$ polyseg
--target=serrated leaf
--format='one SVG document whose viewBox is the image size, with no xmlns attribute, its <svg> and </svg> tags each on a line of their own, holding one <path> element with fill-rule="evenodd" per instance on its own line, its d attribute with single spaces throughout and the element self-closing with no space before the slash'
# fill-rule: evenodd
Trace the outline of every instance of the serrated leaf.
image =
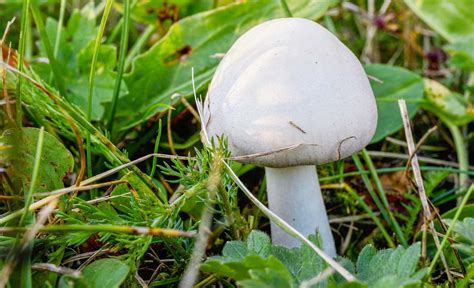
<svg viewBox="0 0 474 288">
<path fill-rule="evenodd" d="M 452 42 L 459 40 L 463 40 L 474 36 L 474 13 L 472 13 L 474 6 L 472 0 L 405 0 L 405 2 L 415 14 L 425 22 L 433 29 L 449 41 Z"/>
<path fill-rule="evenodd" d="M 177 94 L 184 96 L 192 96 L 191 69 L 194 68 L 195 80 L 198 89 L 204 87 L 211 78 L 220 60 L 214 55 L 226 52 L 237 38 L 252 27 L 266 20 L 281 17 L 285 17 L 285 13 L 278 1 L 268 0 L 260 1 L 245 1 L 188 17 L 174 24 L 163 38 L 149 50 L 135 59 L 132 72 L 125 79 L 131 94 L 120 102 L 118 112 L 122 119 L 122 129 L 133 126 L 144 121 L 164 108 L 158 104 L 169 104 L 171 96 Z M 310 17 L 314 19 L 322 16 L 329 7 L 334 4 L 334 0 L 287 0 L 294 17 Z"/>
<path fill-rule="evenodd" d="M 11 178 L 16 189 L 28 188 L 30 186 L 34 163 L 37 143 L 40 129 L 36 128 L 23 128 L 19 129 L 11 129 L 4 133 L 2 137 L 11 148 L 8 152 L 11 166 L 8 171 Z M 68 172 L 72 172 L 74 165 L 74 160 L 72 155 L 56 137 L 45 131 L 39 172 L 35 193 L 40 192 L 46 192 L 64 187 L 63 178 Z"/>
<path fill-rule="evenodd" d="M 238 284 L 246 288 L 262 288 L 266 287 L 271 288 L 290 288 L 295 287 L 291 279 L 291 275 L 286 269 L 264 268 L 266 269 L 251 270 L 249 274 L 250 274 L 250 279 L 239 281 Z"/>
<path fill-rule="evenodd" d="M 389 262 L 392 263 L 398 263 L 396 270 L 397 275 L 404 278 L 409 277 L 414 273 L 415 273 L 418 262 L 421 255 L 421 243 L 415 243 L 406 249 L 401 256 L 397 262 Z M 395 249 L 401 251 L 403 249 Z"/>
<path fill-rule="evenodd" d="M 235 260 L 240 260 L 244 258 L 248 253 L 248 250 L 246 244 L 241 241 L 227 241 L 222 253 L 224 257 Z"/>
<path fill-rule="evenodd" d="M 406 248 L 400 246 L 395 249 L 386 249 L 378 251 L 371 245 L 366 245 L 359 255 L 357 262 L 357 278 L 366 283 L 371 287 L 404 287 L 404 285 L 410 285 L 419 283 L 426 272 L 421 270 L 416 270 L 421 253 L 421 247 L 420 243 L 416 243 Z"/>
<path fill-rule="evenodd" d="M 372 258 L 376 255 L 377 251 L 375 247 L 374 246 L 369 244 L 364 247 L 360 253 L 358 257 L 356 266 L 357 268 L 358 276 L 362 279 L 368 279 L 370 276 L 370 264 L 372 260 Z"/>
<path fill-rule="evenodd" d="M 247 241 L 247 249 L 249 253 L 254 253 L 263 257 L 267 257 L 270 253 L 271 245 L 271 241 L 269 236 L 263 232 L 257 230 L 253 230 L 249 235 Z"/>
<path fill-rule="evenodd" d="M 378 121 L 376 131 L 371 143 L 375 143 L 381 140 L 387 136 L 399 130 L 404 126 L 399 112 L 398 99 L 406 99 L 407 105 L 409 116 L 413 117 L 419 108 L 421 100 L 423 99 L 423 79 L 418 75 L 403 68 L 380 64 L 371 64 L 363 66 L 368 74 L 378 79 L 369 81 L 376 97 L 378 113 Z"/>
</svg>

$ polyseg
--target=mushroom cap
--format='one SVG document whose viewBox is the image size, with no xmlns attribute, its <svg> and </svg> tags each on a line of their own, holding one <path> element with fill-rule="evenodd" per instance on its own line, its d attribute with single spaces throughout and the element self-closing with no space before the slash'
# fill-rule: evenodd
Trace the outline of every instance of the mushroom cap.
<svg viewBox="0 0 474 288">
<path fill-rule="evenodd" d="M 360 150 L 368 144 L 374 135 L 377 123 L 377 111 L 375 99 L 366 74 L 361 64 L 353 53 L 331 33 L 319 24 L 305 19 L 293 18 L 282 18 L 263 23 L 253 28 L 240 37 L 232 46 L 219 65 L 209 87 L 204 107 L 204 125 L 209 137 L 224 135 L 228 140 L 229 148 L 233 156 L 250 156 L 241 157 L 241 161 L 269 167 L 282 167 L 321 164 L 344 158 Z"/>
</svg>

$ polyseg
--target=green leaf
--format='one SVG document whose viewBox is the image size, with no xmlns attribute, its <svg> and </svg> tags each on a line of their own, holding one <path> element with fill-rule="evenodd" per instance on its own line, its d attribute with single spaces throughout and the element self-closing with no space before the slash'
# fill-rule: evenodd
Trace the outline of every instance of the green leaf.
<svg viewBox="0 0 474 288">
<path fill-rule="evenodd" d="M 407 248 L 400 246 L 395 249 L 386 249 L 378 251 L 371 245 L 366 245 L 359 255 L 357 262 L 357 278 L 367 283 L 370 287 L 403 287 L 403 285 L 419 284 L 426 271 L 416 270 L 421 253 L 421 247 L 420 243 L 416 243 Z M 382 286 L 383 284 L 387 286 Z"/>
<path fill-rule="evenodd" d="M 450 42 L 454 42 L 468 38 L 474 37 L 474 21 L 473 4 L 472 0 L 405 0 L 405 2 L 415 14 L 425 22 L 433 29 L 445 38 Z"/>
<path fill-rule="evenodd" d="M 270 253 L 271 246 L 271 242 L 270 237 L 266 234 L 260 231 L 254 230 L 249 235 L 247 241 L 247 251 L 253 254 L 254 253 L 263 257 L 267 257 Z"/>
<path fill-rule="evenodd" d="M 453 43 L 444 47 L 445 49 L 450 55 L 449 61 L 450 65 L 454 66 L 461 69 L 468 70 L 474 70 L 474 38 L 464 40 Z"/>
<path fill-rule="evenodd" d="M 424 108 L 432 112 L 446 122 L 456 125 L 464 125 L 474 121 L 474 108 L 467 103 L 463 96 L 450 90 L 439 82 L 429 79 L 425 79 L 425 90 L 426 100 L 422 103 Z"/>
<path fill-rule="evenodd" d="M 124 281 L 128 274 L 130 269 L 128 266 L 119 260 L 110 258 L 102 259 L 95 261 L 84 268 L 82 272 L 83 278 L 90 288 L 99 288 L 106 287 L 110 288 L 119 287 L 122 282 Z"/>
<path fill-rule="evenodd" d="M 457 248 L 466 265 L 474 264 L 474 218 L 464 218 L 463 222 L 456 222 L 454 228 L 456 235 L 457 244 L 453 245 Z"/>
<path fill-rule="evenodd" d="M 67 93 L 65 96 L 70 102 L 80 107 L 84 113 L 87 111 L 88 81 L 95 41 L 94 37 L 97 33 L 96 21 L 93 3 L 89 3 L 80 10 L 75 10 L 62 33 L 57 58 L 58 63 L 63 70 Z M 110 103 L 112 99 L 116 73 L 113 71 L 116 65 L 117 52 L 115 47 L 108 45 L 101 45 L 99 52 L 95 75 L 92 108 L 92 119 L 97 121 L 103 118 L 105 110 Z M 50 38 L 55 40 L 58 22 L 51 18 L 47 18 L 46 29 Z M 39 64 L 35 67 L 43 79 L 49 79 L 50 70 L 48 64 Z M 129 92 L 124 80 L 122 82 L 119 97 L 124 96 Z"/>
<path fill-rule="evenodd" d="M 28 188 L 31 182 L 37 142 L 40 129 L 35 128 L 9 129 L 9 133 L 5 133 L 6 143 L 11 147 L 15 147 L 9 151 L 9 159 L 11 166 L 8 172 L 15 186 L 19 192 L 21 188 Z M 63 178 L 68 172 L 72 172 L 74 165 L 74 160 L 71 154 L 58 139 L 46 131 L 44 134 L 43 151 L 41 158 L 41 163 L 35 193 L 49 191 L 62 188 L 64 187 Z"/>
<path fill-rule="evenodd" d="M 208 84 L 220 60 L 213 55 L 226 52 L 237 38 L 252 27 L 266 20 L 285 16 L 285 12 L 280 5 L 280 1 L 268 0 L 248 1 L 230 5 L 217 9 L 187 17 L 171 26 L 167 34 L 148 51 L 134 60 L 132 72 L 124 78 L 131 94 L 120 101 L 117 115 L 122 121 L 121 125 L 122 129 L 133 126 L 144 121 L 165 108 L 161 104 L 170 104 L 171 95 L 192 96 L 191 69 L 194 68 L 195 82 L 199 89 Z M 295 17 L 309 17 L 314 19 L 320 17 L 335 2 L 332 0 L 289 0 L 288 4 Z"/>
<path fill-rule="evenodd" d="M 248 250 L 246 245 L 241 241 L 228 241 L 226 243 L 222 253 L 224 257 L 235 260 L 241 260 L 248 254 Z"/>
<path fill-rule="evenodd" d="M 320 257 L 311 249 L 305 245 L 298 248 L 289 248 L 271 245 L 270 239 L 265 233 L 255 230 L 250 233 L 246 242 L 238 241 L 229 241 L 224 245 L 222 256 L 217 256 L 209 257 L 201 267 L 202 271 L 232 278 L 244 287 L 292 287 L 321 273 L 327 266 Z M 328 281 L 326 280 L 312 287 L 325 287 Z M 312 235 L 308 237 L 312 242 L 318 245 L 319 241 Z"/>
<path fill-rule="evenodd" d="M 365 65 L 365 69 L 368 75 L 376 78 L 375 80 L 371 79 L 370 82 L 376 98 L 378 113 L 378 122 L 375 134 L 371 143 L 375 143 L 383 139 L 387 136 L 397 131 L 403 127 L 403 124 L 399 109 L 398 100 L 403 99 L 407 100 L 407 105 L 409 116 L 413 117 L 419 108 L 423 95 L 423 79 L 418 75 L 400 67 L 395 67 L 387 65 L 376 64 Z"/>
<path fill-rule="evenodd" d="M 157 0 L 153 1 L 140 1 L 132 8 L 132 19 L 139 22 L 144 22 L 154 26 L 159 15 L 167 11 L 167 12 L 173 16 L 176 11 L 178 14 L 179 18 L 181 18 L 211 9 L 215 2 L 214 0 L 202 0 L 198 1 L 192 0 Z M 120 6 L 118 10 L 122 11 L 124 7 Z M 171 19 L 167 18 L 167 22 L 171 22 Z"/>
</svg>

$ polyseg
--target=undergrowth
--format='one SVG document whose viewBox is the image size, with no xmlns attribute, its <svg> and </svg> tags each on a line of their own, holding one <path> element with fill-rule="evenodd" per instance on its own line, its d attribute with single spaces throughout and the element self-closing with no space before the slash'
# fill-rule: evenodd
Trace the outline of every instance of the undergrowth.
<svg viewBox="0 0 474 288">
<path fill-rule="evenodd" d="M 1 120 L 0 153 L 0 287 L 240 287 L 468 287 L 474 283 L 474 247 L 473 160 L 474 18 L 472 1 L 395 1 L 277 0 L 253 1 L 209 0 L 189 1 L 185 0 L 61 1 L 19 0 L 0 3 L 0 26 L 2 30 L 0 61 Z M 239 36 L 260 22 L 290 15 L 318 21 L 343 41 L 365 65 L 377 102 L 380 123 L 370 145 L 355 156 L 317 167 L 338 254 L 334 262 L 320 254 L 318 232 L 304 240 L 263 205 L 267 205 L 264 169 L 232 160 L 225 138 L 207 140 L 201 125 L 201 99 L 221 58 Z M 397 100 L 406 100 L 420 166 L 413 168 Z M 270 244 L 270 221 L 301 241 L 301 247 L 289 248 Z M 414 178 L 413 169 L 422 173 L 424 193 Z M 423 193 L 428 197 L 429 214 L 422 200 Z"/>
</svg>

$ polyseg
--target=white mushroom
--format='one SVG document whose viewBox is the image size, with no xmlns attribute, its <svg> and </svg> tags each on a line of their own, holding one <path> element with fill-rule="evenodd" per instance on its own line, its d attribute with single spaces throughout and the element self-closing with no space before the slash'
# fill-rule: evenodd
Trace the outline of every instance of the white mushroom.
<svg viewBox="0 0 474 288">
<path fill-rule="evenodd" d="M 269 207 L 272 210 L 304 235 L 314 234 L 318 228 L 326 252 L 332 256 L 337 255 L 318 181 L 315 165 L 342 159 L 360 150 L 369 143 L 375 131 L 377 120 L 376 102 L 367 77 L 360 63 L 353 53 L 332 34 L 320 25 L 309 20 L 294 18 L 284 18 L 266 22 L 253 28 L 238 39 L 222 60 L 211 82 L 204 107 L 204 120 L 209 136 L 224 135 L 228 138 L 230 150 L 234 156 L 254 155 L 250 157 L 243 157 L 242 161 L 265 166 Z M 271 230 L 273 243 L 291 247 L 299 244 L 297 240 L 288 235 L 273 224 Z"/>
</svg>

